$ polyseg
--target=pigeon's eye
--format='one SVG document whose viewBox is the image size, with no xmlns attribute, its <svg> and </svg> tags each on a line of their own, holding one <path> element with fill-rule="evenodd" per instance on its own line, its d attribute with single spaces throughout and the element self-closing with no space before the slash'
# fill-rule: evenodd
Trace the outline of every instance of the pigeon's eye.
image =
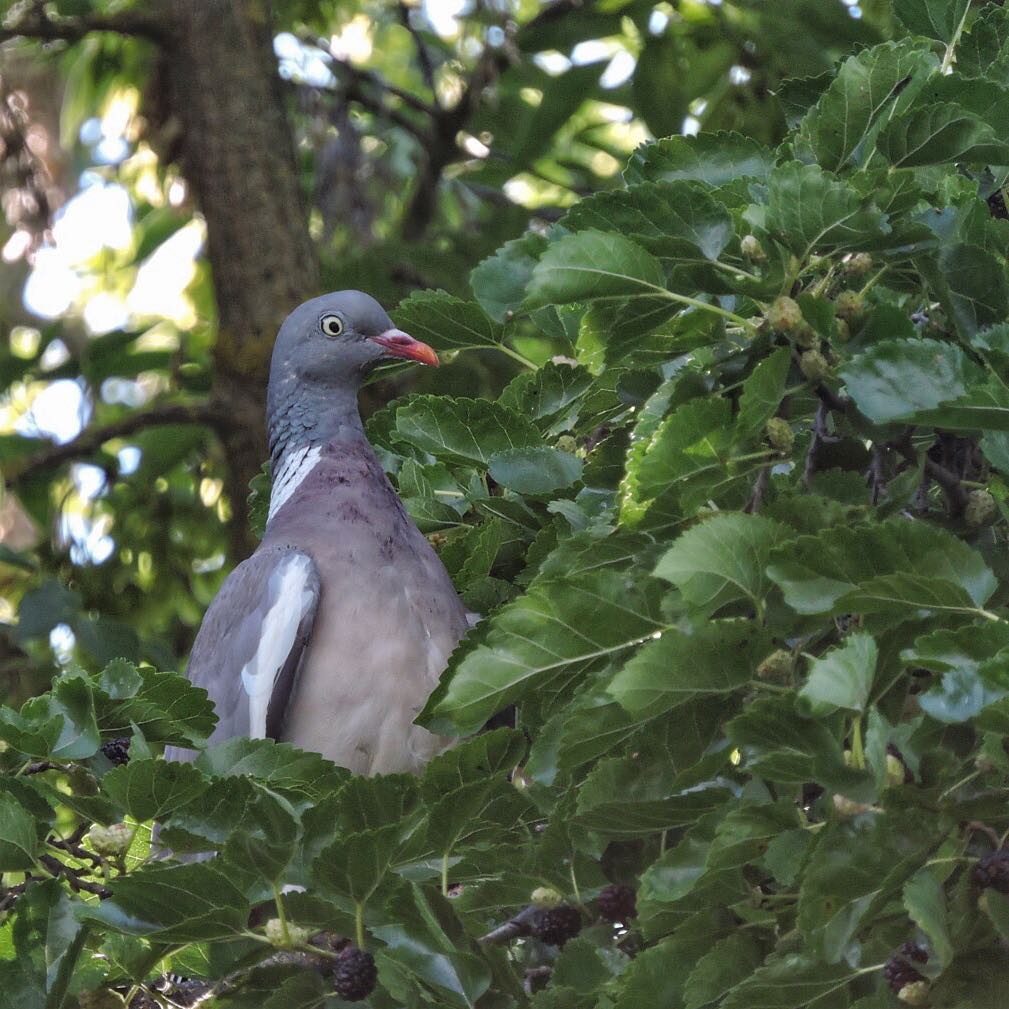
<svg viewBox="0 0 1009 1009">
<path fill-rule="evenodd" d="M 324 334 L 330 337 L 338 337 L 344 332 L 344 325 L 343 321 L 339 316 L 330 314 L 321 318 L 320 325 Z"/>
</svg>

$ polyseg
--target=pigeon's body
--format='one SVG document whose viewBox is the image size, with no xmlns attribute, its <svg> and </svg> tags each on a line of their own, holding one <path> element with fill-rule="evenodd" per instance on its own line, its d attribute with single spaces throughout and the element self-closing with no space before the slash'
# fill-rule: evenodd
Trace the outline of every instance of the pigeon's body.
<svg viewBox="0 0 1009 1009">
<path fill-rule="evenodd" d="M 440 560 L 405 511 L 366 438 L 356 408 L 357 380 L 305 387 L 304 371 L 285 349 L 283 328 L 271 368 L 270 429 L 275 478 L 266 533 L 258 550 L 229 576 L 207 613 L 191 655 L 188 674 L 193 683 L 207 689 L 221 718 L 210 742 L 243 735 L 276 738 L 319 753 L 355 772 L 367 774 L 419 770 L 446 741 L 412 724 L 467 625 L 467 615 Z M 292 314 L 285 327 L 305 309 L 309 325 L 326 305 L 318 298 Z M 370 329 L 396 333 L 382 313 Z M 412 348 L 399 333 L 395 348 Z"/>
</svg>

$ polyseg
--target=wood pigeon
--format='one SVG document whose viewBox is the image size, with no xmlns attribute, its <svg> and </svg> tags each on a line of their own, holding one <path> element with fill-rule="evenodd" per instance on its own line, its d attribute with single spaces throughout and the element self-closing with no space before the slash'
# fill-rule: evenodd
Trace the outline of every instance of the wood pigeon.
<svg viewBox="0 0 1009 1009">
<path fill-rule="evenodd" d="M 468 625 L 467 612 L 438 556 L 407 514 L 366 437 L 356 402 L 362 378 L 379 362 L 397 357 L 437 366 L 435 351 L 396 328 L 376 300 L 359 291 L 342 291 L 311 299 L 292 312 L 280 328 L 272 357 L 267 406 L 273 485 L 264 537 L 256 552 L 229 575 L 207 612 L 193 647 L 186 675 L 214 700 L 219 720 L 210 743 L 237 736 L 278 739 L 321 754 L 353 772 L 364 774 L 417 771 L 449 741 L 412 724 Z M 170 747 L 169 759 L 193 760 L 193 752 Z"/>
</svg>

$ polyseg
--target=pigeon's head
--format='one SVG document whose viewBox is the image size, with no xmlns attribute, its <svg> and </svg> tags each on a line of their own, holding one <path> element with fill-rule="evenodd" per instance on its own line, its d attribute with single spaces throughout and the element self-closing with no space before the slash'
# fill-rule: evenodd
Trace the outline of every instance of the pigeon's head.
<svg viewBox="0 0 1009 1009">
<path fill-rule="evenodd" d="M 365 293 L 349 290 L 326 294 L 303 303 L 286 318 L 279 331 L 273 354 L 273 368 L 301 381 L 326 386 L 356 385 L 372 367 L 384 360 L 404 359 L 437 366 L 439 362 L 434 349 L 398 329 L 378 302 Z"/>
</svg>

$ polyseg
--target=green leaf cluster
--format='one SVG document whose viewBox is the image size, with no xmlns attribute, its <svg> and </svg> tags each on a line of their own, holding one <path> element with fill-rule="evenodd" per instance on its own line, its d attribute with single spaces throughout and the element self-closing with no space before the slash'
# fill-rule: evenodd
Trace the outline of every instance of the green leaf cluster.
<svg viewBox="0 0 1009 1009">
<path fill-rule="evenodd" d="M 320 758 L 266 740 L 232 740 L 179 767 L 158 758 L 161 743 L 200 748 L 213 723 L 204 698 L 177 677 L 116 662 L 100 674 L 68 674 L 19 710 L 0 709 L 6 784 L 0 785 L 0 868 L 18 893 L 0 935 L 4 983 L 43 1000 L 103 985 L 127 987 L 167 968 L 206 980 L 243 979 L 216 996 L 221 1006 L 257 1005 L 268 988 L 292 1005 L 326 1005 L 328 988 L 295 964 L 270 962 L 263 916 L 350 938 L 376 952 L 380 984 L 370 1004 L 605 1009 L 650 1005 L 687 1009 L 879 1009 L 900 1004 L 886 981 L 906 942 L 929 1005 L 960 1009 L 1002 1004 L 1009 916 L 987 866 L 1009 831 L 1009 566 L 1006 561 L 1009 484 L 1009 233 L 1005 210 L 1009 12 L 993 5 L 971 21 L 970 4 L 903 1 L 893 6 L 907 37 L 864 48 L 824 76 L 791 82 L 780 98 L 791 131 L 776 149 L 727 131 L 648 142 L 629 161 L 622 186 L 574 203 L 550 229 L 511 241 L 472 272 L 472 298 L 431 290 L 405 300 L 395 320 L 451 356 L 500 355 L 523 367 L 496 398 L 413 395 L 373 415 L 368 432 L 404 502 L 481 620 L 457 650 L 418 721 L 458 741 L 420 775 L 355 779 Z M 560 950 L 521 934 L 504 950 L 480 940 L 523 910 L 544 886 L 581 911 L 584 931 Z M 78 824 L 136 824 L 128 853 L 95 861 Z M 598 897 L 612 883 L 634 888 L 637 913 L 612 923 Z M 131 762 L 114 770 L 99 748 L 112 737 L 131 736 Z M 72 884 L 97 881 L 105 899 Z"/>
</svg>

